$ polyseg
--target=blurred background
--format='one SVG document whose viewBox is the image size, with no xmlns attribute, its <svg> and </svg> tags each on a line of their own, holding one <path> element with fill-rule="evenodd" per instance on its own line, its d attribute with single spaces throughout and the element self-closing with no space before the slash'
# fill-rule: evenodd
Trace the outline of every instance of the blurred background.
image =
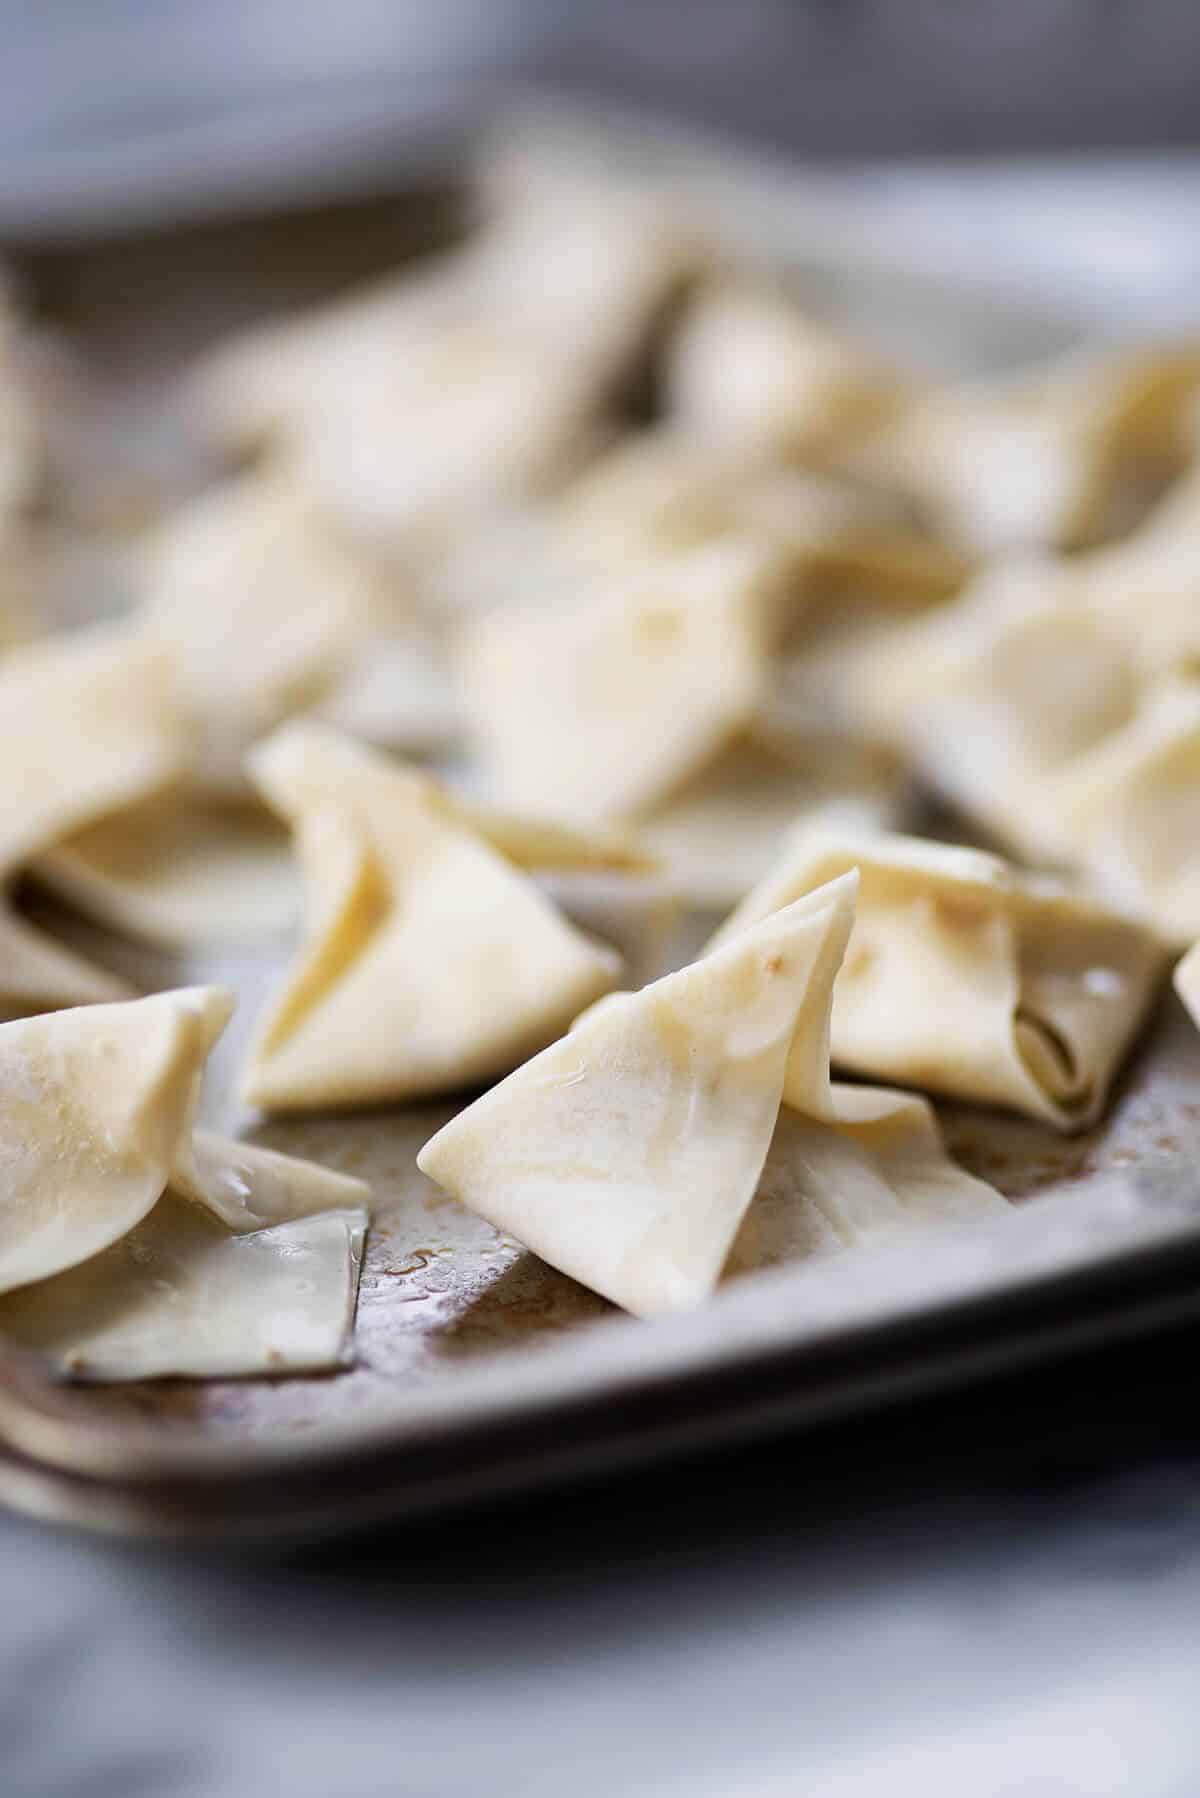
<svg viewBox="0 0 1200 1798">
<path fill-rule="evenodd" d="M 156 0 L 44 0 L 36 7 L 4 0 L 4 105 L 0 115 L 0 218 L 33 228 L 53 214 L 77 216 L 85 193 L 112 207 L 132 207 L 136 195 L 336 184 L 372 185 L 388 178 L 400 158 L 442 153 L 500 86 L 530 82 L 661 109 L 818 159 L 970 155 L 1191 145 L 1200 129 L 1194 88 L 1200 17 L 1185 0 L 741 0 L 641 0 L 600 6 L 551 0 L 445 0 L 435 8 L 412 0 Z"/>
</svg>

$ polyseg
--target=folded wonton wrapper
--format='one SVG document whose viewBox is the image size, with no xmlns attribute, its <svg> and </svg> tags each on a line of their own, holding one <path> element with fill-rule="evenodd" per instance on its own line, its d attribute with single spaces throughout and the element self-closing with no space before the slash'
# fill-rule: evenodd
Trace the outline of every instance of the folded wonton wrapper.
<svg viewBox="0 0 1200 1798">
<path fill-rule="evenodd" d="M 826 451 L 852 440 L 893 413 L 907 386 L 882 359 L 810 317 L 780 293 L 737 282 L 722 282 L 703 289 L 684 317 L 671 346 L 667 376 L 667 408 L 674 425 L 700 441 L 736 453 L 797 456 Z"/>
<path fill-rule="evenodd" d="M 345 529 L 380 550 L 419 567 L 488 507 L 551 490 L 579 461 L 587 449 L 597 404 L 587 359 L 558 361 L 536 342 L 512 341 L 490 330 L 462 326 L 426 348 L 424 354 L 355 391 L 345 391 L 326 417 L 290 449 L 287 465 L 296 483 Z"/>
<path fill-rule="evenodd" d="M 168 1192 L 134 1230 L 82 1265 L 0 1301 L 0 1333 L 48 1359 L 61 1373 L 82 1381 L 131 1381 L 172 1376 L 211 1378 L 323 1371 L 343 1364 L 352 1330 L 366 1225 L 365 1209 L 332 1210 L 240 1235 L 232 1234 L 201 1208 Z"/>
<path fill-rule="evenodd" d="M 201 379 L 202 407 L 234 442 L 274 436 L 298 483 L 353 532 L 416 565 L 447 544 L 477 511 L 554 486 L 584 452 L 620 383 L 633 373 L 662 309 L 696 259 L 694 245 L 660 206 L 596 204 L 574 214 L 531 210 L 507 216 L 469 245 L 409 282 L 402 279 L 275 333 L 261 333 L 224 351 Z"/>
<path fill-rule="evenodd" d="M 109 1002 L 134 997 L 134 991 L 124 980 L 93 964 L 25 921 L 4 899 L 0 897 L 0 1020 L 67 1007 Z"/>
<path fill-rule="evenodd" d="M 1200 382 L 1200 354 L 1188 347 L 1105 356 L 1076 356 L 1042 370 L 918 392 L 859 452 L 860 465 L 926 504 L 946 536 L 981 554 L 1045 547 L 1076 548 L 1128 526 L 1127 504 L 1147 482 L 1157 483 L 1180 462 L 1187 405 Z"/>
<path fill-rule="evenodd" d="M 718 953 L 635 993 L 604 999 L 579 1020 L 572 1032 L 478 1100 L 427 1143 L 417 1159 L 421 1169 L 475 1211 L 558 1267 L 630 1311 L 649 1316 L 694 1306 L 714 1290 L 733 1249 L 776 1139 L 797 1204 L 823 1216 L 846 1244 L 931 1215 L 1002 1205 L 999 1196 L 946 1161 L 928 1105 L 900 1094 L 829 1086 L 828 1023 L 831 988 L 853 919 L 852 876 L 769 919 Z M 777 1194 L 782 1175 L 779 1157 L 769 1173 Z"/>
<path fill-rule="evenodd" d="M 817 828 L 799 830 L 778 865 L 722 926 L 711 944 L 714 949 L 736 942 L 745 930 L 855 867 L 860 875 L 857 918 L 832 1001 L 831 1051 L 834 1062 L 857 1075 L 899 1082 L 972 1102 L 1010 1106 L 1068 1130 L 1083 1127 L 1100 1116 L 1112 1081 L 1156 994 L 1165 947 L 1140 924 L 1039 877 L 1022 876 L 1001 860 L 981 852 L 913 838 Z"/>
<path fill-rule="evenodd" d="M 1162 687 L 1130 722 L 1063 769 L 1048 797 L 1071 843 L 1075 859 L 1102 890 L 1147 918 L 1168 940 L 1181 945 L 1200 936 L 1200 846 L 1196 830 L 1196 799 L 1200 786 L 1200 687 L 1182 683 Z"/>
<path fill-rule="evenodd" d="M 288 833 L 268 810 L 251 800 L 206 798 L 187 787 L 174 786 L 149 799 L 101 819 L 66 838 L 30 864 L 37 879 L 84 914 L 124 936 L 177 949 L 205 943 L 249 943 L 281 936 L 293 928 L 301 912 L 301 884 Z"/>
<path fill-rule="evenodd" d="M 181 770 L 187 748 L 174 703 L 171 657 L 164 648 L 124 627 L 104 625 L 66 634 L 10 651 L 0 661 L 0 755 L 7 795 L 0 827 L 0 877 L 79 826 L 157 791 Z"/>
<path fill-rule="evenodd" d="M 268 802 L 292 824 L 308 893 L 304 945 L 287 985 L 266 1020 L 242 1081 L 246 1101 L 274 1110 L 382 1102 L 434 1094 L 496 1077 L 554 1038 L 582 1007 L 615 984 L 620 958 L 572 929 L 524 874 L 495 852 L 428 780 L 314 725 L 296 724 L 277 734 L 251 757 L 251 775 Z"/>
<path fill-rule="evenodd" d="M 124 627 L 105 626 L 69 633 L 11 651 L 0 660 L 0 760 L 5 768 L 6 798 L 0 829 L 0 887 L 60 838 L 94 820 L 159 791 L 181 767 L 187 745 L 173 705 L 171 661 L 164 651 Z M 0 1013 L 9 1015 L 118 999 L 131 994 L 127 984 L 73 953 L 17 917 L 0 890 Z"/>
<path fill-rule="evenodd" d="M 759 544 L 732 538 L 687 554 L 650 561 L 616 578 L 600 593 L 505 608 L 475 620 L 464 633 L 460 661 L 464 713 L 500 802 L 565 818 L 587 820 L 635 817 L 648 809 L 727 746 L 754 716 L 764 688 L 765 616 L 778 602 L 781 562 Z"/>
<path fill-rule="evenodd" d="M 511 205 L 463 248 L 399 273 L 291 320 L 269 322 L 228 339 L 200 366 L 192 385 L 198 414 L 215 441 L 234 452 L 318 435 L 347 400 L 402 379 L 459 332 L 488 330 L 516 344 L 540 345 L 547 365 L 586 364 L 587 390 L 595 398 L 635 366 L 664 307 L 701 255 L 694 233 L 660 202 L 634 194 L 614 196 L 576 194 L 570 205 Z"/>
<path fill-rule="evenodd" d="M 364 1184 L 305 1162 L 192 1129 L 203 1066 L 233 1007 L 230 996 L 216 989 L 187 989 L 125 1004 L 101 1005 L 0 1026 L 0 1126 L 7 1176 L 0 1216 L 0 1291 L 23 1290 L 0 1303 L 0 1332 L 51 1355 L 65 1371 L 100 1378 L 139 1378 L 174 1372 L 258 1373 L 337 1363 L 351 1321 L 368 1195 Z"/>
<path fill-rule="evenodd" d="M 253 742 L 291 716 L 321 706 L 362 704 L 340 691 L 344 683 L 362 684 L 362 659 L 381 643 L 386 657 L 389 635 L 415 629 L 393 586 L 359 550 L 339 539 L 292 484 L 252 474 L 189 503 L 162 524 L 147 555 L 143 617 L 147 631 L 168 646 L 175 661 L 178 701 L 193 731 L 192 779 L 217 792 L 242 790 L 242 757 Z M 398 710 L 392 726 L 397 741 L 404 741 L 404 724 Z M 402 682 L 392 688 L 398 707 L 405 695 Z M 415 733 L 424 740 L 428 726 L 423 716 Z"/>
<path fill-rule="evenodd" d="M 1018 853 L 1032 860 L 1071 860 L 1071 837 L 1057 813 L 1049 776 L 1124 724 L 1136 709 L 1141 681 L 1119 634 L 1085 604 L 1047 603 L 1042 564 L 1012 563 L 989 572 L 958 602 L 897 632 L 848 678 L 848 704 L 865 728 L 895 742 L 909 754 L 928 783 Z"/>
<path fill-rule="evenodd" d="M 865 819 L 891 821 L 905 787 L 895 754 L 811 728 L 807 734 L 773 729 L 766 715 L 773 679 L 770 646 L 795 595 L 795 565 L 790 556 L 754 540 L 730 537 L 685 554 L 641 561 L 596 592 L 510 607 L 477 619 L 465 634 L 461 655 L 464 708 L 493 788 L 509 803 L 577 819 L 631 818 L 681 894 L 699 905 L 727 905 L 741 896 L 771 861 L 781 833 L 807 811 L 844 803 Z"/>
</svg>

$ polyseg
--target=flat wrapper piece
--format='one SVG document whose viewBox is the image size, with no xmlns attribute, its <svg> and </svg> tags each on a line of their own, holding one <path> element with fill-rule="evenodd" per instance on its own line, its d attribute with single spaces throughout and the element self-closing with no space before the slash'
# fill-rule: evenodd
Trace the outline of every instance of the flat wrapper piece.
<svg viewBox="0 0 1200 1798">
<path fill-rule="evenodd" d="M 1054 782 L 1049 797 L 1079 863 L 1103 891 L 1148 919 L 1167 939 L 1182 946 L 1200 935 L 1200 839 L 1197 831 L 1200 784 L 1200 687 L 1182 683 L 1161 688 L 1129 723 L 1065 768 Z"/>
<path fill-rule="evenodd" d="M 93 819 L 137 801 L 166 785 L 182 766 L 187 747 L 174 703 L 171 657 L 165 649 L 126 627 L 103 626 L 70 633 L 10 651 L 0 661 L 0 754 L 7 797 L 0 825 L 0 874 L 8 872 L 39 851 Z"/>
<path fill-rule="evenodd" d="M 1040 564 L 1000 565 L 949 607 L 894 634 L 848 681 L 849 704 L 865 729 L 898 743 L 933 787 L 1015 851 L 1030 860 L 1071 861 L 1072 833 L 1059 816 L 1050 776 L 1124 724 L 1136 711 L 1142 683 L 1120 635 L 1084 604 L 1046 603 Z"/>
<path fill-rule="evenodd" d="M 251 772 L 264 797 L 293 824 L 308 897 L 304 943 L 290 980 L 266 1019 L 242 1082 L 248 1103 L 288 1110 L 371 1103 L 439 1093 L 497 1076 L 552 1040 L 582 1007 L 615 984 L 620 958 L 576 932 L 521 873 L 450 815 L 427 781 L 315 725 L 293 725 L 270 740 L 252 757 Z"/>
<path fill-rule="evenodd" d="M 678 428 L 704 442 L 736 452 L 799 456 L 825 451 L 855 437 L 890 414 L 904 393 L 904 383 L 880 358 L 808 316 L 782 294 L 736 282 L 722 282 L 703 289 L 679 327 L 671 348 L 667 380 L 667 411 Z"/>
<path fill-rule="evenodd" d="M 91 1381 L 127 1381 L 176 1375 L 208 1378 L 321 1371 L 342 1363 L 353 1320 L 366 1219 L 363 1210 L 333 1210 L 240 1235 L 232 1234 L 200 1207 L 168 1192 L 136 1228 L 81 1265 L 0 1301 L 0 1334 L 47 1358 L 63 1375 Z"/>
<path fill-rule="evenodd" d="M 0 1020 L 67 1007 L 110 1002 L 134 997 L 134 992 L 128 983 L 71 951 L 21 917 L 0 896 Z"/>
<path fill-rule="evenodd" d="M 162 1194 L 190 1119 L 197 1082 L 207 1054 L 231 1014 L 232 998 L 216 989 L 187 989 L 125 1004 L 93 1006 L 0 1025 L 0 1161 L 4 1174 L 0 1205 L 0 1291 L 47 1278 L 88 1259 L 124 1235 L 146 1216 Z"/>
<path fill-rule="evenodd" d="M 732 538 L 684 555 L 648 561 L 597 593 L 571 600 L 544 599 L 483 616 L 468 628 L 459 662 L 465 714 L 489 779 L 500 802 L 569 819 L 628 818 L 643 813 L 727 746 L 753 717 L 766 685 L 764 646 L 767 614 L 777 605 L 782 572 L 778 559 L 759 544 Z"/>
<path fill-rule="evenodd" d="M 714 1289 L 741 1233 L 781 1124 L 780 1149 L 771 1171 L 777 1188 L 785 1162 L 798 1207 L 831 1217 L 844 1242 L 868 1235 L 882 1208 L 894 1223 L 907 1181 L 913 1213 L 1001 1205 L 998 1195 L 946 1163 L 930 1113 L 920 1101 L 871 1090 L 830 1087 L 827 1026 L 832 985 L 853 919 L 852 875 L 774 916 L 708 958 L 635 993 L 604 999 L 578 1020 L 571 1033 L 469 1107 L 426 1144 L 417 1161 L 424 1172 L 497 1227 L 517 1237 L 542 1257 L 628 1310 L 647 1317 L 696 1305 Z"/>
<path fill-rule="evenodd" d="M 0 1301 L 0 1333 L 47 1357 L 62 1372 L 76 1378 L 122 1380 L 177 1374 L 214 1376 L 311 1370 L 339 1364 L 352 1326 L 369 1193 L 362 1182 L 295 1158 L 191 1128 L 205 1060 L 232 1009 L 231 997 L 215 989 L 191 989 L 0 1028 L 0 1144 L 5 1173 L 0 1209 L 0 1291 L 19 1286 Z"/>
<path fill-rule="evenodd" d="M 252 801 L 207 799 L 184 785 L 88 825 L 33 861 L 32 870 L 39 880 L 86 915 L 123 935 L 174 948 L 200 943 L 245 943 L 280 937 L 294 927 L 301 911 L 301 885 L 288 834 L 268 810 Z"/>
<path fill-rule="evenodd" d="M 277 478 L 250 475 L 194 500 L 166 520 L 149 546 L 144 572 L 144 627 L 169 648 L 176 665 L 178 700 L 194 732 L 193 778 L 218 792 L 241 788 L 241 759 L 251 743 L 289 717 L 332 700 L 367 644 L 404 625 L 404 609 L 379 571 L 356 549 L 340 540 L 294 487 Z"/>
<path fill-rule="evenodd" d="M 928 505 L 946 536 L 982 554 L 1046 547 L 1076 548 L 1130 525 L 1122 510 L 1131 489 L 1160 479 L 1180 460 L 1186 407 L 1200 377 L 1200 357 L 1187 347 L 1103 357 L 1081 357 L 1019 376 L 925 390 L 881 430 L 863 453 L 863 466 Z"/>
<path fill-rule="evenodd" d="M 857 918 L 834 994 L 830 1045 L 835 1064 L 869 1078 L 896 1081 L 972 1102 L 1010 1106 L 1067 1130 L 1083 1127 L 1100 1115 L 1113 1079 L 1154 998 L 1165 961 L 1164 945 L 1141 924 L 1043 878 L 1021 875 L 1002 860 L 981 852 L 906 837 L 816 828 L 800 830 L 772 873 L 744 901 L 713 939 L 713 948 L 730 943 L 758 921 L 855 867 L 861 872 Z"/>
</svg>

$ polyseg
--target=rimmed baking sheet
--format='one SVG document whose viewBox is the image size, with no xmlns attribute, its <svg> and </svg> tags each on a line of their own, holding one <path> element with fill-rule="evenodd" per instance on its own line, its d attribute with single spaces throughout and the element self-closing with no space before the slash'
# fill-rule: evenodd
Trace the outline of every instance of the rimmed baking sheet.
<svg viewBox="0 0 1200 1798">
<path fill-rule="evenodd" d="M 111 1388 L 60 1388 L 18 1357 L 0 1360 L 0 1498 L 23 1509 L 110 1529 L 177 1534 L 288 1534 L 504 1490 L 886 1400 L 1188 1313 L 1200 1299 L 1200 1037 L 1172 999 L 1163 1004 L 1100 1127 L 1069 1140 L 1020 1119 L 943 1106 L 948 1143 L 963 1161 L 1019 1202 L 1012 1215 L 941 1228 L 883 1251 L 764 1271 L 731 1282 L 701 1314 L 650 1325 L 625 1318 L 437 1193 L 415 1169 L 415 1151 L 453 1106 L 253 1125 L 232 1104 L 228 1074 L 286 951 L 173 957 L 140 950 L 77 926 L 74 936 L 100 959 L 148 988 L 217 979 L 239 992 L 239 1017 L 219 1051 L 208 1098 L 210 1120 L 372 1181 L 376 1211 L 362 1283 L 355 1367 L 324 1379 L 170 1382 Z M 1055 351 L 1078 334 L 1072 321 L 909 274 L 889 284 L 884 270 L 847 265 L 811 231 L 813 212 L 801 206 L 791 226 L 774 170 L 754 230 L 829 310 L 898 327 L 979 364 Z M 289 277 L 267 278 L 254 233 L 239 225 L 225 245 L 210 226 L 183 252 L 168 239 L 56 257 L 50 285 L 84 341 L 135 343 L 138 323 L 127 306 L 164 304 L 155 266 L 188 283 L 188 308 L 169 347 L 156 335 L 157 376 L 236 309 L 238 284 L 285 298 Z M 356 275 L 385 259 L 378 201 L 363 211 L 371 242 L 355 240 L 352 207 L 334 231 Z M 415 215 L 445 228 L 444 196 L 395 208 L 397 243 L 416 234 Z M 288 249 L 298 294 L 315 285 Z M 751 177 L 743 157 L 731 193 L 742 196 Z M 132 254 L 141 276 L 132 288 L 120 271 Z"/>
</svg>

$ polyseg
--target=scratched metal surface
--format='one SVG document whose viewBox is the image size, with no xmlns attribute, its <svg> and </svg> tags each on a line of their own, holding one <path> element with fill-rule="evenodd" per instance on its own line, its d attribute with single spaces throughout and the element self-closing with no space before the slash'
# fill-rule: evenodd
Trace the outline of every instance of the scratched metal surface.
<svg viewBox="0 0 1200 1798">
<path fill-rule="evenodd" d="M 633 1323 L 435 1190 L 415 1169 L 415 1150 L 453 1112 L 453 1105 L 263 1123 L 240 1113 L 231 1095 L 231 1073 L 287 953 L 227 953 L 179 958 L 140 949 L 74 923 L 67 934 L 148 990 L 202 979 L 227 983 L 238 993 L 238 1014 L 214 1059 L 206 1103 L 209 1121 L 370 1180 L 375 1210 L 361 1286 L 354 1365 L 323 1378 L 159 1383 L 35 1392 L 23 1368 L 24 1396 L 55 1421 L 48 1457 L 70 1468 L 73 1425 L 93 1444 L 79 1463 L 98 1466 L 97 1430 L 114 1445 L 106 1465 L 119 1469 L 122 1441 L 225 1447 L 224 1473 L 255 1472 L 258 1456 L 284 1441 L 312 1447 L 353 1434 L 356 1418 L 377 1443 L 402 1434 L 412 1416 L 453 1415 L 462 1394 L 478 1391 L 504 1417 L 504 1380 L 483 1387 L 469 1376 L 539 1358 L 546 1392 L 569 1404 L 574 1391 L 602 1392 L 607 1362 L 628 1382 L 644 1346 L 648 1366 L 663 1327 Z M 109 372 L 83 391 L 79 414 L 97 443 L 122 406 L 131 425 L 114 454 L 83 461 L 101 480 L 101 500 L 140 517 L 195 476 L 184 456 L 160 461 L 152 419 L 157 394 L 187 351 L 235 318 L 336 287 L 338 270 L 359 277 L 387 265 L 420 234 L 415 215 L 439 238 L 453 209 L 442 194 L 413 210 L 365 208 L 357 233 L 352 215 L 300 230 L 265 239 L 253 230 L 201 230 L 186 238 L 55 257 L 32 268 L 33 281 Z M 1103 1124 L 1068 1139 L 1038 1125 L 959 1106 L 941 1109 L 948 1142 L 963 1162 L 1021 1204 L 1058 1193 L 1084 1199 L 1092 1183 L 1149 1170 L 1192 1203 L 1192 1171 L 1200 1162 L 1200 1036 L 1169 999 L 1137 1048 Z M 0 1466 L 0 1496 L 31 1509 L 105 1522 L 102 1500 L 64 1498 L 33 1461 Z M 1060 320 L 1017 317 L 1006 335 L 1003 310 L 988 304 L 979 336 L 1027 354 L 1058 347 L 1070 330 Z M 701 1378 L 726 1339 L 730 1356 L 745 1338 L 719 1306 L 692 1375 L 684 1350 L 670 1362 L 673 1379 Z M 767 1226 L 742 1253 L 744 1286 L 796 1252 L 787 1232 Z M 796 1285 L 795 1340 L 815 1318 L 826 1333 L 839 1323 L 836 1281 L 818 1303 L 811 1284 Z M 1086 1210 L 1071 1239 L 1071 1256 L 1086 1259 Z M 855 1314 L 887 1320 L 887 1291 Z M 776 1282 L 770 1303 L 786 1320 L 787 1292 Z M 0 1434 L 19 1435 L 13 1410 L 0 1414 Z M 971 345 L 971 318 L 958 312 L 958 340 Z M 142 1527 L 127 1517 L 114 1503 L 109 1527 Z M 831 266 L 826 287 L 836 306 L 843 287 Z M 587 1356 L 562 1353 L 573 1344 L 589 1344 Z M 1200 1213 L 1182 1227 L 1200 1232 Z"/>
</svg>

